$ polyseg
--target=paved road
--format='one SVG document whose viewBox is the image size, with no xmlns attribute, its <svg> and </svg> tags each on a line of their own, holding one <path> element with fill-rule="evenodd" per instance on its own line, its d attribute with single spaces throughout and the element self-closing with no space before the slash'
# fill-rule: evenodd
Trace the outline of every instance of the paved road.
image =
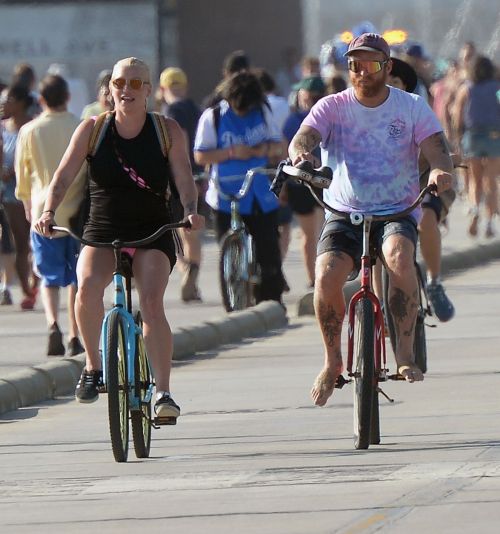
<svg viewBox="0 0 500 534">
<path fill-rule="evenodd" d="M 385 389 L 397 401 L 381 404 L 382 444 L 365 451 L 352 450 L 352 391 L 345 387 L 324 410 L 312 407 L 307 393 L 321 362 L 321 350 L 316 323 L 309 317 L 292 318 L 289 328 L 198 359 L 195 364 L 176 364 L 173 384 L 184 414 L 177 426 L 154 431 L 152 458 L 123 464 L 114 464 L 108 440 L 105 397 L 86 407 L 66 397 L 0 416 L 0 524 L 2 532 L 75 533 L 98 529 L 108 532 L 132 532 L 241 533 L 421 533 L 497 533 L 500 519 L 499 361 L 500 261 L 447 279 L 447 285 L 458 310 L 453 322 L 428 330 L 430 369 L 423 384 L 390 383 Z"/>
</svg>

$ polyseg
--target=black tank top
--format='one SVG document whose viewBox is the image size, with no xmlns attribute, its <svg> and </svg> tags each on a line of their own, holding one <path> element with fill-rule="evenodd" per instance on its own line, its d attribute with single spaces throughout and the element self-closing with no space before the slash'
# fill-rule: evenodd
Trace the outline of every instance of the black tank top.
<svg viewBox="0 0 500 534">
<path fill-rule="evenodd" d="M 116 130 L 113 117 L 106 131 L 103 139 L 95 155 L 89 163 L 90 214 L 85 228 L 84 237 L 97 241 L 111 241 L 117 238 L 125 240 L 141 239 L 152 233 L 162 225 L 170 222 L 165 199 L 165 192 L 171 176 L 171 170 L 167 160 L 163 155 L 161 148 L 151 117 L 147 115 L 145 123 L 141 131 L 135 138 L 127 139 L 120 137 Z M 132 179 L 119 161 L 114 144 L 126 167 L 131 167 L 148 185 L 152 191 L 142 188 Z"/>
<path fill-rule="evenodd" d="M 113 118 L 96 153 L 89 163 L 90 214 L 82 236 L 90 241 L 103 242 L 111 242 L 116 239 L 130 241 L 144 238 L 152 234 L 162 225 L 171 222 L 166 204 L 165 194 L 168 183 L 173 179 L 168 161 L 163 155 L 153 122 L 148 114 L 145 123 L 140 133 L 134 139 L 122 139 L 115 129 Z M 176 261 L 176 247 L 173 232 L 166 232 L 162 237 L 142 248 L 162 250 L 169 258 L 171 271 Z M 142 188 L 134 182 L 118 159 L 116 150 L 124 161 L 124 166 L 132 168 L 153 191 Z"/>
</svg>

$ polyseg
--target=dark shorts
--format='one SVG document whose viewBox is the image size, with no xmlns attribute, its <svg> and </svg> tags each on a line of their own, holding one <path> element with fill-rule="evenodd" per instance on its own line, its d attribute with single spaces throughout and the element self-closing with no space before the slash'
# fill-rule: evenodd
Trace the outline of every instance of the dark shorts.
<svg viewBox="0 0 500 534">
<path fill-rule="evenodd" d="M 429 193 L 425 195 L 421 205 L 422 208 L 426 208 L 431 209 L 435 212 L 438 222 L 442 222 L 447 216 L 450 208 L 456 197 L 455 191 L 450 189 L 444 192 L 439 196 L 433 195 Z"/>
<path fill-rule="evenodd" d="M 357 277 L 360 267 L 360 260 L 362 252 L 363 234 L 363 225 L 354 225 L 349 221 L 335 215 L 331 214 L 324 224 L 318 244 L 317 251 L 318 256 L 324 253 L 331 252 L 342 252 L 350 256 L 353 260 L 355 266 L 349 277 L 350 281 Z M 417 226 L 415 220 L 411 217 L 406 217 L 397 221 L 379 222 L 372 223 L 370 245 L 378 254 L 384 241 L 391 235 L 398 234 L 405 236 L 416 246 L 418 237 Z"/>
<path fill-rule="evenodd" d="M 177 251 L 182 251 L 182 243 L 180 238 L 176 231 L 168 231 L 153 242 L 137 248 L 146 249 L 156 249 L 161 251 L 168 257 L 170 264 L 170 272 L 174 268 L 177 259 L 176 255 Z M 101 227 L 88 223 L 84 228 L 83 237 L 89 241 L 102 242 L 112 242 L 115 238 L 116 232 L 110 231 Z M 153 233 L 159 226 L 156 228 L 141 230 L 137 236 L 130 235 L 126 237 L 121 237 L 125 241 L 131 241 L 142 238 Z"/>
<path fill-rule="evenodd" d="M 438 222 L 442 222 L 446 218 L 453 203 L 456 197 L 456 193 L 453 189 L 449 189 L 438 196 L 429 193 L 425 195 L 421 205 L 422 208 L 432 209 L 436 215 Z M 430 172 L 429 168 L 425 173 L 421 174 L 420 179 L 420 189 L 427 187 Z"/>
<path fill-rule="evenodd" d="M 300 215 L 307 215 L 312 213 L 315 208 L 319 206 L 309 190 L 305 185 L 290 182 L 287 183 L 287 189 L 288 203 L 292 211 Z M 322 199 L 322 190 L 315 189 L 316 194 Z"/>
</svg>

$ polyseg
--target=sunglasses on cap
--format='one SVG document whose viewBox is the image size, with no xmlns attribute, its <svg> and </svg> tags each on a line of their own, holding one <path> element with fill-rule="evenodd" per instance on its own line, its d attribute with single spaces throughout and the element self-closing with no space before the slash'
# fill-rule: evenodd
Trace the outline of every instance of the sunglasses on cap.
<svg viewBox="0 0 500 534">
<path fill-rule="evenodd" d="M 373 74 L 381 71 L 383 67 L 389 60 L 380 61 L 358 60 L 348 60 L 348 69 L 355 73 L 359 73 L 362 71 L 369 74 Z"/>
<path fill-rule="evenodd" d="M 127 83 L 129 87 L 134 90 L 139 90 L 146 84 L 150 83 L 139 78 L 126 79 L 124 78 L 117 78 L 112 81 L 113 86 L 118 89 L 123 89 Z"/>
</svg>

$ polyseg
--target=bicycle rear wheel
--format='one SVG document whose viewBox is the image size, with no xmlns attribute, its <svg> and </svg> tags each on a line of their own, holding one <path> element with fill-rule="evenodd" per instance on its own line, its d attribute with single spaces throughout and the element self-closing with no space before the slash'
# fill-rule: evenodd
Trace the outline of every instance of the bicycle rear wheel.
<svg viewBox="0 0 500 534">
<path fill-rule="evenodd" d="M 136 345 L 134 361 L 135 394 L 140 400 L 139 410 L 131 410 L 131 421 L 133 441 L 136 458 L 149 458 L 151 442 L 151 399 L 145 400 L 146 396 L 151 388 L 152 384 L 152 377 L 145 347 L 142 333 L 136 335 Z M 136 323 L 142 328 L 142 318 L 140 312 L 137 312 L 135 319 Z"/>
<path fill-rule="evenodd" d="M 419 305 L 415 328 L 414 348 L 415 360 L 416 364 L 424 374 L 427 372 L 427 351 L 426 340 L 425 323 L 426 309 L 424 306 L 425 279 L 419 265 L 416 265 L 419 288 Z"/>
<path fill-rule="evenodd" d="M 115 310 L 110 313 L 107 332 L 107 353 L 106 357 L 107 367 L 107 383 L 109 427 L 113 454 L 116 462 L 126 462 L 128 454 L 129 428 L 129 410 L 126 338 L 122 320 L 119 313 Z"/>
<path fill-rule="evenodd" d="M 247 259 L 247 254 L 243 237 L 240 232 L 229 232 L 223 238 L 220 251 L 219 268 L 220 285 L 223 302 L 225 309 L 229 312 L 237 310 L 242 310 L 250 306 L 251 300 L 251 289 L 249 281 Z"/>
<path fill-rule="evenodd" d="M 354 441 L 356 449 L 365 449 L 369 448 L 372 425 L 372 413 L 376 381 L 375 374 L 375 359 L 374 354 L 375 350 L 374 324 L 375 320 L 373 306 L 369 299 L 361 298 L 356 304 L 355 323 L 354 327 L 356 336 L 354 348 L 354 364 L 355 368 L 354 381 Z"/>
</svg>

